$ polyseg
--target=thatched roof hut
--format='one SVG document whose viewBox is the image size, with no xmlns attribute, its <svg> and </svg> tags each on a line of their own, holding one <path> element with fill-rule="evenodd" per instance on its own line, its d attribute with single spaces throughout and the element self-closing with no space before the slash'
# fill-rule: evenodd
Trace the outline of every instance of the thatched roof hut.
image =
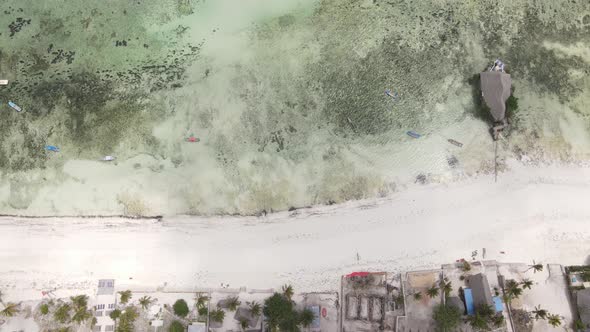
<svg viewBox="0 0 590 332">
<path fill-rule="evenodd" d="M 495 122 L 500 122 L 504 120 L 506 111 L 506 101 L 511 94 L 511 83 L 512 83 L 510 75 L 504 72 L 498 71 L 487 71 L 480 74 L 481 86 L 482 93 L 485 103 L 489 106 L 491 114 Z"/>
</svg>

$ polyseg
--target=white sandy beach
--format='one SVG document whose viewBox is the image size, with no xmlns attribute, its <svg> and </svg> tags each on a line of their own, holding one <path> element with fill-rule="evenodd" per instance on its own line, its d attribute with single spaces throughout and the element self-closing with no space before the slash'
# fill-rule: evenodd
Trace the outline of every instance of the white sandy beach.
<svg viewBox="0 0 590 332">
<path fill-rule="evenodd" d="M 511 171 L 501 175 L 497 183 L 488 175 L 447 185 L 415 186 L 388 199 L 358 202 L 276 214 L 261 218 L 204 218 L 184 217 L 166 218 L 162 221 L 69 219 L 23 220 L 5 218 L 0 221 L 0 287 L 6 295 L 5 300 L 23 300 L 40 298 L 40 290 L 57 288 L 57 295 L 68 295 L 73 292 L 92 291 L 98 278 L 116 278 L 119 286 L 142 287 L 215 287 L 223 283 L 231 287 L 268 288 L 291 282 L 298 291 L 337 290 L 340 275 L 351 271 L 368 270 L 398 271 L 437 266 L 470 256 L 472 251 L 486 249 L 486 258 L 509 262 L 513 261 L 570 264 L 584 263 L 590 252 L 590 229 L 587 225 L 590 209 L 587 199 L 590 189 L 590 169 L 578 166 L 549 166 L 537 167 L 512 164 Z"/>
</svg>

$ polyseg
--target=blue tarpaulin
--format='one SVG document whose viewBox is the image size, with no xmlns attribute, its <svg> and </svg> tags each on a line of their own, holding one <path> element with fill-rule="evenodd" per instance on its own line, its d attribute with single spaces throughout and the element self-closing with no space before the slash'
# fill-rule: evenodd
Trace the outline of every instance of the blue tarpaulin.
<svg viewBox="0 0 590 332">
<path fill-rule="evenodd" d="M 464 289 L 464 294 L 467 312 L 468 315 L 474 315 L 475 313 L 475 308 L 473 300 L 472 291 L 471 289 L 467 288 Z"/>
<path fill-rule="evenodd" d="M 503 310 L 503 305 L 502 301 L 500 297 L 496 296 L 497 297 L 493 297 L 493 299 L 496 313 L 497 312 L 502 312 Z"/>
</svg>

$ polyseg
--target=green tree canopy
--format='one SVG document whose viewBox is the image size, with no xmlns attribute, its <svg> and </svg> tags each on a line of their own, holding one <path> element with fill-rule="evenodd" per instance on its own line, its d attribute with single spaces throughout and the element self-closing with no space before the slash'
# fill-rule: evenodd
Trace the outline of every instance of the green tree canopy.
<svg viewBox="0 0 590 332">
<path fill-rule="evenodd" d="M 523 279 L 523 282 L 522 280 L 521 284 L 523 288 L 524 289 L 528 289 L 530 290 L 533 284 L 533 281 L 532 281 L 528 279 Z"/>
<path fill-rule="evenodd" d="M 1 312 L 0 310 L 0 316 L 9 317 L 15 316 L 15 315 L 19 313 L 20 309 L 18 304 L 10 302 L 9 301 Z"/>
<path fill-rule="evenodd" d="M 111 319 L 115 320 L 119 318 L 121 314 L 121 310 L 117 309 L 116 309 L 112 311 L 109 315 Z"/>
<path fill-rule="evenodd" d="M 287 297 L 289 299 L 291 299 L 294 294 L 294 290 L 292 286 L 287 284 L 282 286 L 283 295 Z"/>
<path fill-rule="evenodd" d="M 523 289 L 519 287 L 519 285 L 516 281 L 511 279 L 506 282 L 506 295 L 507 295 L 509 299 L 514 299 L 519 297 L 522 295 Z"/>
<path fill-rule="evenodd" d="M 278 293 L 274 293 L 271 297 L 267 298 L 264 303 L 263 312 L 267 319 L 268 325 L 273 329 L 279 327 L 283 330 L 290 331 L 293 326 L 297 327 L 297 314 L 293 307 L 294 307 L 293 302 L 285 295 Z"/>
<path fill-rule="evenodd" d="M 143 310 L 147 310 L 150 305 L 153 301 L 151 297 L 149 296 L 142 296 L 138 301 L 140 304 Z"/>
<path fill-rule="evenodd" d="M 249 309 L 252 315 L 253 316 L 255 317 L 260 315 L 262 310 L 262 308 L 260 304 L 255 301 L 253 301 L 247 303 L 249 307 Z"/>
<path fill-rule="evenodd" d="M 206 307 L 206 303 L 209 301 L 209 297 L 203 293 L 197 293 L 196 296 L 196 304 L 197 308 L 201 308 Z"/>
<path fill-rule="evenodd" d="M 247 319 L 243 318 L 242 317 L 239 321 L 241 329 L 244 331 L 249 327 L 249 321 Z"/>
<path fill-rule="evenodd" d="M 80 324 L 81 324 L 92 317 L 92 313 L 84 307 L 77 310 L 74 314 L 72 318 L 72 320 Z"/>
<path fill-rule="evenodd" d="M 433 314 L 433 318 L 436 323 L 437 331 L 444 332 L 450 331 L 454 331 L 461 321 L 462 314 L 458 308 L 454 306 L 450 306 L 442 304 L 440 304 L 434 307 Z"/>
<path fill-rule="evenodd" d="M 264 315 L 268 318 L 269 325 L 277 326 L 279 322 L 288 317 L 292 315 L 293 307 L 293 303 L 285 296 L 278 293 L 274 293 L 271 297 L 265 300 L 263 311 Z"/>
<path fill-rule="evenodd" d="M 442 280 L 440 284 L 440 288 L 443 292 L 447 298 L 448 298 L 450 294 L 453 289 L 452 287 L 452 283 L 450 281 Z"/>
<path fill-rule="evenodd" d="M 210 319 L 216 322 L 221 323 L 223 322 L 225 315 L 225 311 L 222 310 L 218 308 L 219 309 L 212 310 L 209 315 Z"/>
<path fill-rule="evenodd" d="M 427 295 L 431 298 L 433 298 L 439 295 L 439 288 L 434 285 L 432 287 L 427 290 Z"/>
<path fill-rule="evenodd" d="M 83 308 L 86 309 L 88 301 L 88 296 L 86 295 L 76 295 L 78 296 L 74 296 L 70 297 L 73 306 L 75 310 L 78 310 Z"/>
<path fill-rule="evenodd" d="M 238 309 L 236 308 L 242 303 L 238 300 L 240 299 L 236 296 L 232 297 L 229 297 L 226 299 L 227 303 L 227 307 L 230 311 L 234 311 Z"/>
<path fill-rule="evenodd" d="M 300 324 L 304 327 L 308 327 L 312 324 L 314 319 L 315 319 L 315 314 L 310 309 L 306 308 L 299 313 L 299 318 Z"/>
<path fill-rule="evenodd" d="M 487 318 L 482 316 L 478 313 L 474 314 L 476 315 L 470 316 L 468 317 L 468 321 L 469 323 L 475 331 L 485 331 L 489 330 L 488 322 Z"/>
<path fill-rule="evenodd" d="M 549 314 L 547 318 L 548 323 L 554 327 L 557 327 L 561 325 L 562 321 L 560 316 L 556 314 Z"/>
<path fill-rule="evenodd" d="M 533 269 L 533 271 L 534 273 L 543 271 L 543 264 L 539 263 L 535 263 L 533 260 L 533 265 L 530 265 L 528 270 Z"/>
<path fill-rule="evenodd" d="M 127 290 L 119 292 L 120 296 L 120 303 L 123 304 L 127 304 L 132 297 L 132 294 L 131 290 Z"/>
<path fill-rule="evenodd" d="M 176 315 L 183 318 L 187 316 L 189 312 L 189 309 L 187 304 L 185 300 L 184 299 L 180 299 L 176 301 L 173 306 L 173 310 Z"/>
<path fill-rule="evenodd" d="M 168 332 L 184 332 L 185 330 L 185 328 L 183 324 L 179 321 L 173 321 L 169 328 Z"/>
<path fill-rule="evenodd" d="M 134 324 L 135 320 L 138 316 L 138 314 L 135 308 L 133 307 L 127 307 L 124 312 L 120 315 L 119 320 L 119 322 L 117 326 L 117 332 L 133 332 L 134 330 Z"/>
<path fill-rule="evenodd" d="M 546 309 L 542 309 L 540 306 L 535 306 L 534 310 L 531 312 L 535 315 L 535 319 L 546 319 L 549 313 L 548 312 Z"/>
<path fill-rule="evenodd" d="M 300 331 L 299 325 L 306 327 L 310 325 L 315 317 L 313 312 L 309 309 L 305 309 L 298 313 L 295 309 L 294 303 L 287 295 L 279 293 L 274 293 L 273 295 L 265 300 L 262 312 L 267 318 L 267 323 L 271 330 L 279 330 L 282 332 L 296 332 Z"/>
<path fill-rule="evenodd" d="M 70 319 L 70 312 L 71 308 L 70 304 L 66 303 L 62 303 L 57 309 L 54 314 L 54 318 L 59 322 L 63 324 L 64 323 L 68 322 Z"/>
</svg>

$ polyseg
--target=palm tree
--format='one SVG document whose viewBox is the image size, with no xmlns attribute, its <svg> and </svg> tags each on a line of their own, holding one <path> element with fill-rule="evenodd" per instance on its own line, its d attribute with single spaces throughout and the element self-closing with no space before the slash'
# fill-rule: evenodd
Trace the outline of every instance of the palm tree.
<svg viewBox="0 0 590 332">
<path fill-rule="evenodd" d="M 221 323 L 223 322 L 225 316 L 225 312 L 222 310 L 218 308 L 210 312 L 209 317 L 210 315 L 210 319 L 216 322 Z"/>
<path fill-rule="evenodd" d="M 206 306 L 207 301 L 209 301 L 209 297 L 203 293 L 197 293 L 196 302 L 197 309 L 198 308 L 202 308 Z"/>
<path fill-rule="evenodd" d="M 416 301 L 417 299 L 417 301 L 422 299 L 422 293 L 420 292 L 416 292 L 418 293 L 414 293 L 413 296 Z"/>
<path fill-rule="evenodd" d="M 121 304 L 127 304 L 132 297 L 132 293 L 130 290 L 126 290 L 124 291 L 120 291 L 119 293 L 121 297 L 120 300 Z"/>
<path fill-rule="evenodd" d="M 531 289 L 531 288 L 533 284 L 533 283 L 531 280 L 527 279 L 523 279 L 523 282 L 522 280 L 521 284 L 524 290 L 525 289 Z"/>
<path fill-rule="evenodd" d="M 494 315 L 494 311 L 491 305 L 481 304 L 475 308 L 476 313 L 482 317 L 486 318 L 486 319 L 491 317 Z"/>
<path fill-rule="evenodd" d="M 70 305 L 67 303 L 62 303 L 57 309 L 54 314 L 54 317 L 57 321 L 61 323 L 65 323 L 70 319 L 69 314 L 69 313 L 71 309 Z"/>
<path fill-rule="evenodd" d="M 469 324 L 473 327 L 474 330 L 479 331 L 485 331 L 489 329 L 487 319 L 479 314 L 476 313 L 476 314 L 472 316 L 468 316 L 467 320 Z"/>
<path fill-rule="evenodd" d="M 530 265 L 528 270 L 533 269 L 534 273 L 543 271 L 543 264 L 539 263 L 535 263 L 534 259 L 533 261 L 533 265 Z"/>
<path fill-rule="evenodd" d="M 299 320 L 301 325 L 306 328 L 310 326 L 315 318 L 315 314 L 310 309 L 306 308 L 304 309 L 303 309 L 299 316 Z"/>
<path fill-rule="evenodd" d="M 138 301 L 142 308 L 142 309 L 147 310 L 150 305 L 153 301 L 151 297 L 149 296 L 142 296 Z"/>
<path fill-rule="evenodd" d="M 442 281 L 441 282 L 440 287 L 442 291 L 445 295 L 445 297 L 449 297 L 450 294 L 453 288 L 452 289 L 452 285 L 450 281 L 446 281 L 444 280 Z"/>
<path fill-rule="evenodd" d="M 471 266 L 469 262 L 467 261 L 463 261 L 461 269 L 464 271 L 462 272 L 467 272 L 471 270 Z"/>
<path fill-rule="evenodd" d="M 501 314 L 497 314 L 492 317 L 492 322 L 495 327 L 501 327 L 505 320 L 503 315 Z"/>
<path fill-rule="evenodd" d="M 546 317 L 548 317 L 548 323 L 554 327 L 557 327 L 561 325 L 561 317 L 558 315 L 554 314 L 550 314 Z"/>
<path fill-rule="evenodd" d="M 233 297 L 228 297 L 226 300 L 227 308 L 231 311 L 235 311 L 237 308 L 241 303 L 238 298 L 237 296 Z"/>
<path fill-rule="evenodd" d="M 18 304 L 10 302 L 7 302 L 3 310 L 0 311 L 0 316 L 8 317 L 12 317 L 19 313 L 20 309 Z"/>
<path fill-rule="evenodd" d="M 260 315 L 262 310 L 262 308 L 260 304 L 255 301 L 251 302 L 247 302 L 251 314 L 255 317 Z"/>
<path fill-rule="evenodd" d="M 249 321 L 245 318 L 241 318 L 239 321 L 241 329 L 243 330 L 241 331 L 246 331 L 246 330 L 249 326 Z"/>
<path fill-rule="evenodd" d="M 78 296 L 74 296 L 70 297 L 71 300 L 74 307 L 74 308 L 79 309 L 83 308 L 86 309 L 88 301 L 88 296 L 86 295 L 76 295 Z"/>
<path fill-rule="evenodd" d="M 519 287 L 519 285 L 516 281 L 512 280 L 508 280 L 506 284 L 506 293 L 510 299 L 518 298 L 522 293 L 523 289 Z"/>
<path fill-rule="evenodd" d="M 439 295 L 439 289 L 435 286 L 434 285 L 426 291 L 427 295 L 431 298 L 433 298 Z"/>
<path fill-rule="evenodd" d="M 291 299 L 294 294 L 294 291 L 292 286 L 287 284 L 285 286 L 284 284 L 282 288 L 283 294 L 283 295 L 287 297 L 289 299 Z"/>
<path fill-rule="evenodd" d="M 542 308 L 540 306 L 536 306 L 534 310 L 531 312 L 535 315 L 535 319 L 546 319 L 548 314 L 548 311 L 544 309 L 540 309 Z"/>
<path fill-rule="evenodd" d="M 85 309 L 87 308 L 82 308 L 77 311 L 72 318 L 72 320 L 80 324 L 88 319 L 89 319 L 92 317 L 92 313 L 88 310 Z"/>
<path fill-rule="evenodd" d="M 121 310 L 118 309 L 114 309 L 114 310 L 110 312 L 109 317 L 114 321 L 116 321 L 121 315 Z"/>
</svg>

